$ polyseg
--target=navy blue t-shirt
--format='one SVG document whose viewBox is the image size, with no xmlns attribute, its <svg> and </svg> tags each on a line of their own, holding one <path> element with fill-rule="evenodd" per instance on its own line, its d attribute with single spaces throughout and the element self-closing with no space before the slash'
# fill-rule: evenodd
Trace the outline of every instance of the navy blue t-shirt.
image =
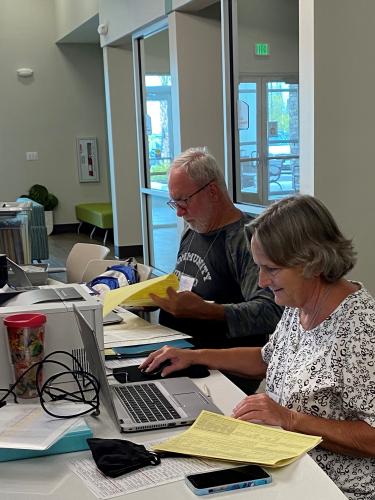
<svg viewBox="0 0 375 500">
<path fill-rule="evenodd" d="M 244 213 L 239 220 L 212 232 L 203 234 L 188 228 L 182 236 L 175 271 L 177 276 L 184 274 L 195 279 L 192 291 L 206 300 L 225 305 L 226 321 L 198 320 L 186 318 L 177 318 L 163 310 L 160 311 L 159 323 L 192 336 L 196 347 L 216 348 L 252 345 L 264 345 L 269 334 L 273 332 L 281 316 L 282 309 L 273 302 L 273 295 L 271 291 L 258 288 L 258 269 L 253 261 L 244 232 L 244 225 L 252 219 Z"/>
</svg>

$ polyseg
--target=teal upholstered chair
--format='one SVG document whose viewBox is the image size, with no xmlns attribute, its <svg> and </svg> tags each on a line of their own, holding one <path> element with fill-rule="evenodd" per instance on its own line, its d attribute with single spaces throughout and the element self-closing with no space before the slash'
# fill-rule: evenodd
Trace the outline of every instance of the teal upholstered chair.
<svg viewBox="0 0 375 500">
<path fill-rule="evenodd" d="M 48 239 L 45 221 L 44 207 L 40 204 L 26 197 L 21 197 L 16 200 L 18 202 L 32 202 L 32 207 L 30 225 L 31 254 L 31 260 L 41 261 L 39 260 L 49 259 Z"/>
</svg>

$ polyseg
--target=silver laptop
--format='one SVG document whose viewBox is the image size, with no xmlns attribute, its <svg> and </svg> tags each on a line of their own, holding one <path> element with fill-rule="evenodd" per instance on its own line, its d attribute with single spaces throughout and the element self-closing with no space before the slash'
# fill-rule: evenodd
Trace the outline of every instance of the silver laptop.
<svg viewBox="0 0 375 500">
<path fill-rule="evenodd" d="M 120 315 L 113 311 L 110 311 L 107 315 L 103 317 L 103 326 L 108 325 L 121 323 L 124 321 L 122 317 Z"/>
<path fill-rule="evenodd" d="M 191 424 L 198 416 L 202 410 L 206 410 L 217 413 L 223 413 L 199 389 L 189 378 L 185 377 L 172 378 L 160 380 L 154 380 L 147 382 L 136 382 L 123 384 L 109 385 L 107 380 L 105 368 L 94 331 L 75 305 L 73 305 L 87 359 L 92 373 L 100 381 L 100 388 L 101 400 L 111 418 L 122 432 L 135 432 L 143 430 L 150 430 Z"/>
<path fill-rule="evenodd" d="M 8 285 L 14 289 L 19 290 L 30 290 L 37 289 L 40 287 L 33 286 L 25 271 L 16 263 L 7 257 L 8 275 Z"/>
</svg>

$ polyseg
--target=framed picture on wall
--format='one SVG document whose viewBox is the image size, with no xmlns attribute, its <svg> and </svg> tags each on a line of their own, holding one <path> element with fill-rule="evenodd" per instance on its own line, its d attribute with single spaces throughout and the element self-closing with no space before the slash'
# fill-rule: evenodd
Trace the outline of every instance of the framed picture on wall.
<svg viewBox="0 0 375 500">
<path fill-rule="evenodd" d="M 97 147 L 97 139 L 94 137 L 77 137 L 77 158 L 79 177 L 79 182 L 99 182 L 99 169 Z"/>
</svg>

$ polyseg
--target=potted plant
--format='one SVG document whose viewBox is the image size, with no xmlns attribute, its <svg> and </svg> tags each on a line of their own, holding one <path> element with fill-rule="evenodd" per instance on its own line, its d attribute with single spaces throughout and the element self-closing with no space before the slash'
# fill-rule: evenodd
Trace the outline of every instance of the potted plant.
<svg viewBox="0 0 375 500">
<path fill-rule="evenodd" d="M 58 200 L 56 196 L 48 191 L 48 190 L 45 186 L 38 184 L 34 184 L 29 190 L 27 197 L 34 201 L 43 205 L 45 213 L 45 218 L 47 230 L 48 235 L 52 233 L 53 229 L 53 210 L 58 206 Z"/>
</svg>

